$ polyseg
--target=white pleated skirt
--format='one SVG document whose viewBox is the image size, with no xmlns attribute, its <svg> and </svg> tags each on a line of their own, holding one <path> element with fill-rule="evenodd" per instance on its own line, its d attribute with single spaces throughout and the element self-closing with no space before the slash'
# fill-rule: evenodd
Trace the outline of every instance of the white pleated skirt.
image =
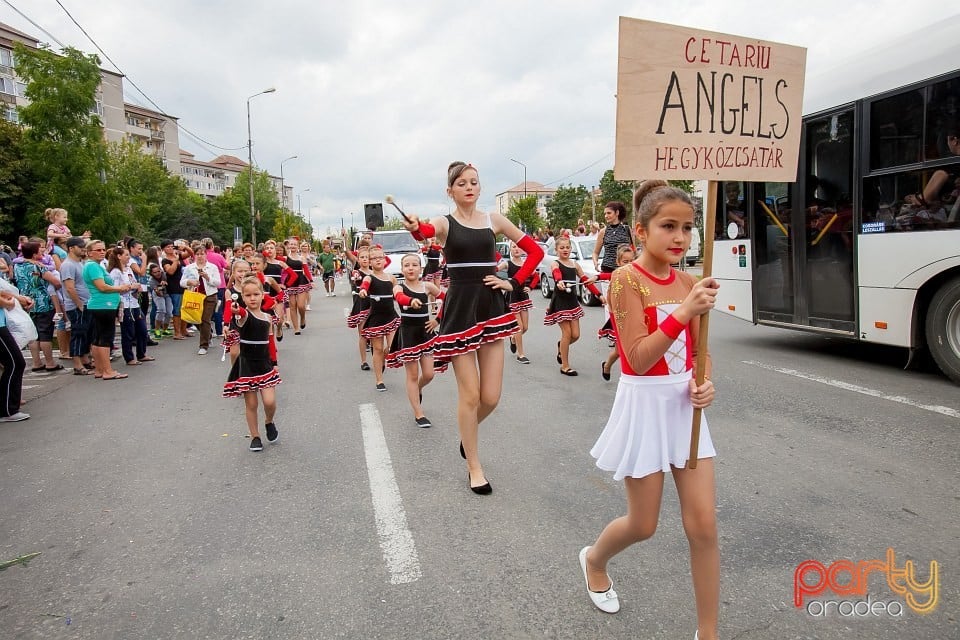
<svg viewBox="0 0 960 640">
<path fill-rule="evenodd" d="M 619 481 L 625 477 L 641 478 L 656 472 L 670 472 L 672 467 L 682 468 L 687 464 L 691 439 L 693 408 L 689 398 L 689 382 L 693 373 L 689 372 L 660 376 L 643 376 L 621 375 L 608 422 L 590 452 L 599 468 L 614 473 L 614 479 Z M 716 455 L 705 416 L 702 416 L 699 442 L 698 459 L 712 458 Z"/>
</svg>

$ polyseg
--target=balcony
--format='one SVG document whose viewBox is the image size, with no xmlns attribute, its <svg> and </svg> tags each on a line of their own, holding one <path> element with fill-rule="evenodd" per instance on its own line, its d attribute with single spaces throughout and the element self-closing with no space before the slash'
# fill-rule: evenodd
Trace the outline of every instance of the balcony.
<svg viewBox="0 0 960 640">
<path fill-rule="evenodd" d="M 163 140 L 164 138 L 164 134 L 163 130 L 156 129 L 158 130 L 151 130 L 151 138 L 157 140 Z"/>
</svg>

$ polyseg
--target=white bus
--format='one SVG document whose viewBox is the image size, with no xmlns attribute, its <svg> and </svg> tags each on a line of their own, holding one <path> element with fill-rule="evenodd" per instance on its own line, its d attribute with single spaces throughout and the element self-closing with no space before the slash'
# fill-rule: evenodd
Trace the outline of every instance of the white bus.
<svg viewBox="0 0 960 640">
<path fill-rule="evenodd" d="M 960 81 L 960 50 L 951 34 L 952 55 L 919 65 L 921 69 L 887 68 L 878 85 L 868 86 L 856 69 L 843 69 L 854 78 L 842 86 L 865 91 L 858 96 L 846 96 L 804 117 L 796 183 L 719 182 L 713 197 L 718 198 L 713 274 L 722 282 L 716 310 L 759 324 L 826 333 L 874 343 L 929 350 L 941 371 L 960 385 Z M 890 87 L 896 71 L 912 73 L 909 84 L 901 74 Z"/>
</svg>

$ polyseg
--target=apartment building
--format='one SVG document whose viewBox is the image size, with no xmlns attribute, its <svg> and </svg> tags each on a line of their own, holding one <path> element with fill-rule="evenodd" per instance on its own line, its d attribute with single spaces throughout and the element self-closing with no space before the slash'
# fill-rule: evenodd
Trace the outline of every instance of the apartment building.
<svg viewBox="0 0 960 640">
<path fill-rule="evenodd" d="M 506 215 L 512 203 L 525 197 L 532 195 L 537 196 L 537 211 L 540 216 L 546 217 L 546 206 L 551 200 L 556 190 L 557 189 L 549 187 L 537 182 L 527 181 L 519 184 L 503 192 L 496 195 L 495 202 L 495 210 L 502 215 Z"/>
<path fill-rule="evenodd" d="M 248 163 L 235 156 L 226 154 L 218 156 L 209 162 L 198 161 L 193 154 L 181 149 L 180 154 L 180 174 L 189 189 L 207 197 L 215 197 L 234 187 L 239 174 L 248 167 Z M 289 210 L 293 199 L 293 186 L 283 183 L 280 177 L 270 175 L 271 184 L 278 197 Z"/>
<path fill-rule="evenodd" d="M 140 143 L 144 152 L 158 156 L 171 173 L 179 175 L 179 140 L 176 118 L 132 104 L 123 102 L 123 75 L 101 68 L 101 82 L 97 90 L 95 107 L 90 111 L 100 118 L 106 141 L 130 140 Z M 38 39 L 0 22 L 0 116 L 14 123 L 19 122 L 19 108 L 29 103 L 25 95 L 26 85 L 14 72 L 15 60 L 14 45 L 18 43 L 36 49 L 41 45 Z"/>
</svg>

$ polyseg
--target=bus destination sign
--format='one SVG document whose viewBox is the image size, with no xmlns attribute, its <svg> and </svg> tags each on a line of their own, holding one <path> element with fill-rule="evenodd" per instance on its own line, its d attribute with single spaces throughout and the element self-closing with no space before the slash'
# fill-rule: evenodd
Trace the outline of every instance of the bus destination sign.
<svg viewBox="0 0 960 640">
<path fill-rule="evenodd" d="M 801 127 L 806 48 L 630 18 L 620 17 L 615 174 L 617 180 L 637 180 L 653 178 L 795 182 Z"/>
</svg>

